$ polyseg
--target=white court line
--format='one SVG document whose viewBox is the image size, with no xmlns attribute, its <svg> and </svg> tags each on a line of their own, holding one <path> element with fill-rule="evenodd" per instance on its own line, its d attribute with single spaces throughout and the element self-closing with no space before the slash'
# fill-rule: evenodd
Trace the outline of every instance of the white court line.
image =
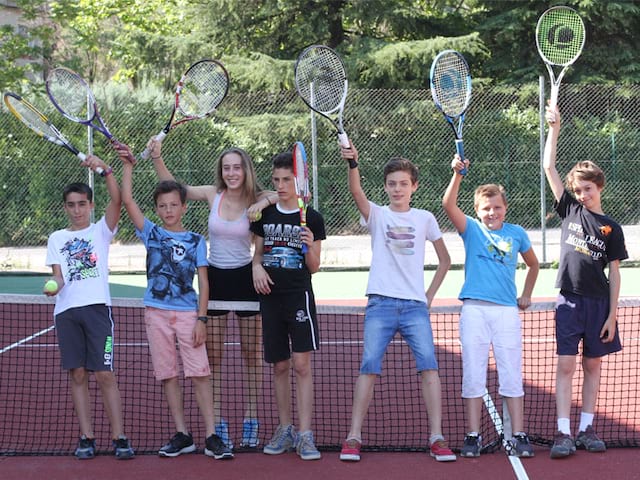
<svg viewBox="0 0 640 480">
<path fill-rule="evenodd" d="M 27 337 L 5 347 L 0 351 L 0 355 L 21 345 L 49 332 L 55 328 L 55 325 L 51 325 L 51 326 L 41 331 Z"/>
</svg>

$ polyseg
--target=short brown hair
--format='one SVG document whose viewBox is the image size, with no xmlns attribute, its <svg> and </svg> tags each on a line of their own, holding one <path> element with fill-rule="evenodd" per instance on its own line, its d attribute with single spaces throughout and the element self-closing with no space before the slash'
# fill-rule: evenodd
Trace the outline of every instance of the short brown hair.
<svg viewBox="0 0 640 480">
<path fill-rule="evenodd" d="M 477 208 L 481 198 L 491 198 L 500 195 L 506 207 L 508 203 L 505 190 L 503 186 L 498 184 L 485 184 L 477 187 L 474 193 L 474 208 Z"/>
<path fill-rule="evenodd" d="M 405 158 L 401 157 L 393 157 L 386 163 L 383 169 L 384 179 L 385 184 L 388 175 L 397 171 L 403 171 L 409 173 L 411 178 L 412 184 L 416 184 L 418 180 L 419 172 L 418 168 L 409 160 Z"/>
<path fill-rule="evenodd" d="M 575 164 L 573 168 L 569 171 L 566 177 L 565 184 L 568 190 L 573 191 L 573 186 L 576 181 L 590 181 L 600 188 L 603 188 L 605 184 L 605 176 L 602 169 L 592 161 L 587 160 L 585 161 L 581 161 Z"/>
</svg>

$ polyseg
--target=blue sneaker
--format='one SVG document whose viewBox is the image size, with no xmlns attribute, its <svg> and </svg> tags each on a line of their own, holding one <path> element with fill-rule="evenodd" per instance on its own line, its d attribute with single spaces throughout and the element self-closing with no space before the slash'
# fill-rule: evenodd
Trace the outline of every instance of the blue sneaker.
<svg viewBox="0 0 640 480">
<path fill-rule="evenodd" d="M 215 433 L 223 442 L 231 451 L 234 446 L 230 438 L 228 427 L 228 424 L 225 419 L 221 419 L 220 423 L 215 425 Z"/>
<path fill-rule="evenodd" d="M 84 435 L 82 435 L 78 441 L 78 445 L 75 451 L 75 456 L 79 459 L 92 459 L 95 457 L 96 445 L 95 439 L 91 438 L 91 440 Z"/>
<path fill-rule="evenodd" d="M 279 425 L 271 440 L 269 442 L 263 449 L 263 453 L 271 455 L 276 455 L 291 451 L 295 448 L 295 434 L 293 425 L 290 424 L 285 426 Z"/>
<path fill-rule="evenodd" d="M 321 454 L 318 450 L 314 444 L 313 434 L 311 430 L 307 430 L 309 431 L 299 433 L 296 439 L 296 453 L 300 456 L 302 460 L 316 460 L 321 458 Z"/>
<path fill-rule="evenodd" d="M 259 422 L 255 417 L 250 419 L 243 419 L 243 429 L 242 438 L 240 446 L 246 448 L 256 448 L 259 444 L 258 432 L 259 430 Z"/>
<path fill-rule="evenodd" d="M 126 436 L 120 436 L 117 440 L 113 440 L 112 443 L 114 450 L 115 457 L 120 460 L 132 459 L 135 454 L 133 449 L 129 441 Z"/>
</svg>

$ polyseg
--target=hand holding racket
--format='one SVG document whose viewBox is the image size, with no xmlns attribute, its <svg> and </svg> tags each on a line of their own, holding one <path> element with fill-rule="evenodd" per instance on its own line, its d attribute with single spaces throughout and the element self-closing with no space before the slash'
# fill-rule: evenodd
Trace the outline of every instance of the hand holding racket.
<svg viewBox="0 0 640 480">
<path fill-rule="evenodd" d="M 20 96 L 11 92 L 3 93 L 3 100 L 10 112 L 19 120 L 38 135 L 48 141 L 65 149 L 78 157 L 83 162 L 87 161 L 87 156 L 81 152 L 68 140 L 63 135 L 48 119 L 47 117 L 27 101 Z M 95 171 L 102 175 L 105 171 L 100 167 L 96 167 Z"/>
<path fill-rule="evenodd" d="M 46 90 L 54 106 L 68 119 L 74 122 L 89 126 L 101 133 L 114 145 L 119 143 L 107 127 L 100 115 L 95 97 L 89 86 L 78 74 L 71 70 L 60 66 L 51 71 L 46 81 Z M 131 155 L 129 161 L 134 163 L 136 158 Z"/>
<path fill-rule="evenodd" d="M 560 83 L 569 66 L 573 64 L 581 54 L 585 40 L 585 27 L 583 21 L 575 10 L 564 6 L 558 6 L 546 10 L 539 18 L 536 29 L 536 42 L 539 54 L 545 63 L 550 79 L 551 86 L 550 105 L 553 110 L 557 104 Z M 563 67 L 556 78 L 553 66 Z"/>
<path fill-rule="evenodd" d="M 452 50 L 445 50 L 437 55 L 432 64 L 430 74 L 430 85 L 432 97 L 436 106 L 443 114 L 448 123 L 453 129 L 455 139 L 456 151 L 464 162 L 464 146 L 462 136 L 465 114 L 470 102 L 472 89 L 470 72 L 467 62 L 461 54 Z M 466 168 L 459 172 L 462 176 L 466 174 Z"/>
<path fill-rule="evenodd" d="M 297 141 L 294 145 L 292 154 L 293 156 L 293 168 L 295 188 L 298 201 L 298 205 L 300 212 L 300 223 L 301 227 L 306 227 L 306 215 L 307 205 L 310 199 L 310 193 L 308 177 L 308 169 L 306 153 L 302 142 Z M 302 245 L 302 253 L 305 254 L 308 250 L 308 246 L 304 243 Z"/>
<path fill-rule="evenodd" d="M 228 93 L 229 83 L 228 73 L 222 64 L 215 60 L 202 60 L 191 65 L 183 75 L 177 85 L 175 95 L 175 101 L 169 121 L 163 129 L 155 138 L 159 141 L 163 140 L 170 131 L 177 126 L 192 120 L 201 119 L 211 115 L 224 99 Z M 150 153 L 148 146 L 139 156 L 143 159 L 147 159 Z"/>
<path fill-rule="evenodd" d="M 295 66 L 295 81 L 297 93 L 310 109 L 330 120 L 336 129 L 341 146 L 349 149 L 349 139 L 343 128 L 343 112 L 348 90 L 348 82 L 344 65 L 338 54 L 331 48 L 320 45 L 312 45 L 304 50 L 299 56 Z"/>
</svg>

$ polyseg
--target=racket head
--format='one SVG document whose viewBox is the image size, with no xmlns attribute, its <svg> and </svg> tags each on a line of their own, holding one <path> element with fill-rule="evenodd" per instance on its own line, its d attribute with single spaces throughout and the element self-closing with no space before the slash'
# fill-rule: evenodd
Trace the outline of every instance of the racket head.
<svg viewBox="0 0 640 480">
<path fill-rule="evenodd" d="M 303 201 L 305 205 L 310 201 L 310 192 L 308 176 L 308 166 L 306 152 L 303 143 L 297 140 L 294 145 L 292 150 L 293 162 L 293 171 L 295 179 L 296 189 L 296 193 Z"/>
<path fill-rule="evenodd" d="M 580 16 L 574 9 L 564 6 L 556 6 L 545 11 L 538 20 L 536 28 L 536 44 L 541 57 L 547 64 L 558 66 L 565 66 L 573 64 L 581 54 L 585 41 L 586 34 L 584 24 Z"/>
<path fill-rule="evenodd" d="M 437 55 L 432 63 L 430 74 L 430 87 L 433 100 L 437 108 L 441 110 L 446 116 L 453 118 L 460 117 L 467 109 L 471 99 L 472 88 L 470 70 L 468 64 L 464 58 L 459 52 L 452 50 L 446 50 L 441 52 Z"/>
<path fill-rule="evenodd" d="M 47 77 L 46 82 L 46 89 L 49 97 L 56 108 L 67 118 L 78 123 L 90 123 L 96 115 L 96 100 L 88 84 L 74 71 L 64 67 L 59 67 L 52 70 Z"/>
<path fill-rule="evenodd" d="M 17 94 L 10 92 L 3 93 L 3 101 L 11 113 L 26 126 L 42 137 L 47 136 L 56 136 L 57 130 L 51 129 L 52 126 L 47 117 L 27 101 Z"/>
<path fill-rule="evenodd" d="M 295 82 L 297 93 L 312 110 L 324 114 L 335 111 L 342 107 L 346 98 L 348 85 L 345 66 L 339 55 L 332 48 L 322 45 L 313 45 L 308 47 L 298 56 L 295 66 Z"/>
<path fill-rule="evenodd" d="M 220 104 L 227 95 L 229 88 L 229 78 L 228 73 L 222 64 L 218 60 L 205 59 L 192 64 L 183 75 L 177 87 L 176 92 L 178 109 L 183 116 L 200 118 L 211 114 Z"/>
</svg>

